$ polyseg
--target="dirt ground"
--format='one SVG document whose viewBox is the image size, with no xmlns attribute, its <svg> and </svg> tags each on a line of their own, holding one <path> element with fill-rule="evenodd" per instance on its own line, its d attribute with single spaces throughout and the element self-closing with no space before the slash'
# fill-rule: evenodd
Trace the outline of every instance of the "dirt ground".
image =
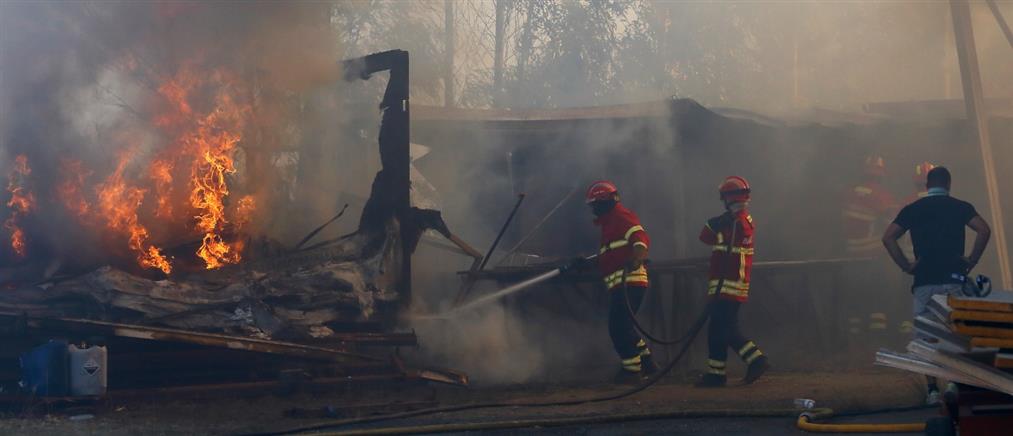
<svg viewBox="0 0 1013 436">
<path fill-rule="evenodd" d="M 284 412 L 293 408 L 318 409 L 331 405 L 374 404 L 391 401 L 428 403 L 443 406 L 473 402 L 562 400 L 616 393 L 627 388 L 610 385 L 541 384 L 530 386 L 459 388 L 440 386 L 402 386 L 366 387 L 325 394 L 206 400 L 177 401 L 155 398 L 127 403 L 110 402 L 91 407 L 66 410 L 22 409 L 7 413 L 0 421 L 0 434 L 63 435 L 116 435 L 239 434 L 281 430 L 327 422 L 320 418 L 289 418 Z M 775 372 L 751 386 L 734 386 L 722 389 L 695 389 L 688 378 L 669 378 L 644 391 L 622 399 L 576 406 L 541 408 L 497 408 L 441 414 L 369 426 L 412 425 L 628 414 L 662 413 L 672 411 L 697 411 L 732 410 L 745 412 L 770 409 L 791 409 L 795 398 L 812 398 L 820 406 L 848 412 L 917 405 L 923 397 L 923 381 L 916 376 L 894 370 L 870 368 L 846 373 L 816 372 L 807 374 Z M 601 426 L 611 434 L 643 433 L 648 427 Z M 688 428 L 707 428 L 706 420 L 695 419 L 682 422 Z M 775 428 L 791 427 L 792 417 L 785 417 L 783 422 L 774 420 Z M 92 414 L 92 419 L 72 420 L 71 415 Z M 734 424 L 735 420 L 723 419 L 723 423 Z"/>
</svg>

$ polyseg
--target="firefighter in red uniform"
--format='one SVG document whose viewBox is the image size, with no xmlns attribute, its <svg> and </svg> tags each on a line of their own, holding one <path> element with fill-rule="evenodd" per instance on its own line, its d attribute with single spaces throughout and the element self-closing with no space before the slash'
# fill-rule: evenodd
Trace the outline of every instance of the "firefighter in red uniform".
<svg viewBox="0 0 1013 436">
<path fill-rule="evenodd" d="M 867 257 L 878 256 L 882 254 L 880 236 L 896 206 L 894 198 L 882 185 L 882 181 L 886 174 L 885 163 L 882 157 L 876 156 L 871 156 L 866 159 L 865 166 L 866 180 L 848 192 L 845 206 L 843 210 L 843 232 L 846 238 L 846 250 L 850 255 L 858 257 Z"/>
<path fill-rule="evenodd" d="M 757 380 L 770 367 L 767 358 L 755 343 L 742 335 L 738 320 L 739 307 L 748 300 L 754 244 L 754 226 L 752 218 L 747 209 L 751 191 L 748 182 L 742 177 L 732 176 L 725 179 L 718 189 L 727 212 L 719 216 L 709 219 L 700 234 L 699 239 L 712 247 L 708 286 L 710 318 L 708 329 L 708 346 L 709 350 L 708 371 L 697 384 L 698 387 L 720 387 L 726 384 L 726 361 L 729 348 L 735 351 L 748 366 L 744 382 L 748 384 Z"/>
<path fill-rule="evenodd" d="M 644 263 L 647 258 L 649 246 L 649 237 L 634 213 L 620 204 L 618 190 L 612 182 L 599 181 L 592 184 L 587 191 L 586 200 L 597 219 L 593 222 L 601 228 L 600 250 L 597 263 L 609 293 L 609 332 L 614 348 L 621 360 L 621 367 L 616 376 L 616 382 L 623 383 L 637 382 L 655 372 L 657 368 L 651 356 L 651 352 L 643 338 L 635 329 L 626 304 L 627 293 L 632 311 L 637 312 L 648 286 L 648 274 Z"/>
<path fill-rule="evenodd" d="M 849 257 L 870 258 L 882 256 L 881 234 L 895 212 L 896 204 L 894 197 L 882 184 L 886 174 L 885 162 L 882 157 L 873 155 L 866 158 L 864 165 L 865 180 L 847 192 L 843 212 L 842 221 L 846 252 Z M 883 275 L 887 273 L 880 264 L 864 264 L 848 268 L 848 287 L 852 289 L 851 298 L 845 306 L 850 313 L 848 321 L 851 344 L 857 350 L 886 345 L 883 337 L 888 327 L 887 309 L 894 304 L 884 304 L 883 297 L 877 292 L 883 285 Z"/>
<path fill-rule="evenodd" d="M 928 172 L 935 168 L 935 165 L 929 162 L 924 162 L 917 165 L 912 179 L 916 191 L 904 200 L 904 205 L 910 204 L 928 195 L 927 180 L 927 176 Z"/>
</svg>

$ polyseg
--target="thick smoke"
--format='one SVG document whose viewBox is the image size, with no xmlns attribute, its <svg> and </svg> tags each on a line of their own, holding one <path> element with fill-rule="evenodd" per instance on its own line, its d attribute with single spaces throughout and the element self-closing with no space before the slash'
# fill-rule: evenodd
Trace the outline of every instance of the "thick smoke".
<svg viewBox="0 0 1013 436">
<path fill-rule="evenodd" d="M 671 114 L 641 115 L 636 122 L 558 121 L 580 111 L 514 112 L 516 118 L 548 119 L 512 129 L 507 122 L 462 122 L 450 133 L 423 133 L 440 122 L 414 123 L 415 140 L 435 150 L 417 165 L 444 196 L 444 215 L 452 229 L 480 248 L 489 246 L 520 191 L 529 195 L 500 248 L 511 247 L 574 187 L 579 189 L 522 249 L 533 262 L 561 260 L 596 249 L 597 232 L 579 194 L 594 179 L 611 179 L 619 184 L 625 202 L 637 212 L 652 235 L 654 260 L 705 257 L 710 249 L 694 240 L 702 221 L 722 211 L 714 190 L 724 175 L 741 174 L 756 183 L 754 211 L 758 227 L 758 261 L 845 258 L 839 222 L 845 193 L 863 178 L 862 160 L 873 153 L 887 158 L 887 186 L 900 201 L 913 193 L 913 166 L 925 160 L 949 166 L 959 180 L 954 194 L 972 202 L 990 219 L 977 149 L 969 145 L 970 132 L 958 120 L 962 115 L 960 80 L 947 2 L 908 5 L 893 3 L 689 3 L 651 2 L 661 43 L 653 58 L 626 59 L 648 77 L 661 67 L 672 73 L 667 83 L 630 82 L 619 91 L 578 87 L 588 65 L 578 59 L 551 66 L 564 86 L 547 88 L 510 68 L 517 57 L 507 58 L 505 105 L 530 106 L 530 96 L 547 101 L 541 108 L 656 101 L 672 95 L 696 99 L 706 106 L 745 120 L 721 124 L 728 134 L 708 130 L 709 117 L 686 117 L 690 124 L 675 124 Z M 488 380 L 511 382 L 558 378 L 561 368 L 615 367 L 605 328 L 606 315 L 584 306 L 572 313 L 552 313 L 552 309 L 574 304 L 558 299 L 577 296 L 567 285 L 536 287 L 502 305 L 449 321 L 418 321 L 424 351 L 443 365 L 470 370 Z M 795 314 L 798 324 L 779 322 L 776 307 L 814 304 L 812 317 L 843 320 L 833 328 L 847 331 L 846 317 L 860 316 L 863 329 L 870 311 L 889 312 L 891 334 L 909 314 L 908 279 L 881 258 L 879 270 L 825 270 L 817 284 L 768 272 L 758 275 L 758 301 L 746 311 L 747 323 L 759 327 L 760 341 L 778 351 L 798 349 L 790 343 L 801 323 L 811 322 L 810 314 Z M 1008 77 L 1013 71 L 1010 48 L 984 4 L 974 3 L 972 9 L 986 95 L 990 98 L 1013 98 Z M 459 282 L 452 272 L 468 269 L 469 261 L 423 246 L 415 260 L 426 272 L 417 274 L 416 302 L 422 312 L 442 312 L 457 294 Z M 866 103 L 953 99 L 950 111 L 926 115 L 909 113 L 894 119 L 862 112 Z M 666 284 L 662 288 L 673 293 L 650 304 L 674 304 L 646 313 L 685 314 L 685 309 L 704 290 L 690 283 Z M 595 41 L 587 27 L 560 25 L 559 36 L 578 41 Z M 789 366 L 814 360 L 811 356 L 785 355 L 777 364 Z M 999 277 L 991 249 L 979 272 Z M 997 129 L 993 139 L 999 149 L 1008 142 L 1009 130 Z M 882 305 L 852 304 L 872 291 Z M 511 118 L 510 111 L 467 115 Z M 482 72 L 489 62 L 459 66 Z M 878 280 L 852 281 L 847 277 L 865 275 Z M 1011 209 L 1009 192 L 1002 193 L 1007 212 Z M 442 59 L 414 58 L 413 62 L 438 62 Z M 490 265 L 500 262 L 502 251 L 494 255 Z M 689 319 L 666 322 L 685 326 Z"/>
<path fill-rule="evenodd" d="M 331 5 L 326 3 L 228 2 L 6 2 L 0 9 L 0 67 L 4 71 L 0 84 L 0 136 L 5 162 L 12 162 L 15 156 L 25 155 L 34 173 L 26 182 L 38 201 L 27 227 L 30 259 L 60 258 L 72 264 L 87 266 L 126 254 L 124 237 L 96 229 L 112 221 L 97 192 L 119 168 L 129 196 L 113 196 L 116 203 L 140 201 L 135 222 L 151 233 L 147 243 L 172 246 L 200 238 L 187 197 L 192 171 L 182 160 L 172 169 L 156 164 L 201 156 L 177 157 L 194 137 L 179 136 L 186 129 L 199 129 L 200 136 L 230 135 L 239 141 L 226 155 L 235 159 L 235 172 L 224 170 L 231 191 L 224 206 L 228 211 L 244 207 L 238 200 L 246 196 L 258 204 L 244 232 L 287 236 L 288 228 L 305 224 L 273 212 L 292 199 L 289 191 L 297 172 L 286 158 L 315 127 L 328 121 L 317 118 L 304 123 L 300 113 L 315 102 L 312 92 L 338 81 L 337 61 L 343 55 L 331 21 Z M 69 210 L 68 202 L 91 206 L 90 214 Z M 315 174 L 302 176 L 326 178 L 334 171 Z M 339 116 L 331 96 L 331 115 Z M 238 226 L 239 216 L 230 216 L 231 225 Z M 317 198 L 306 196 L 299 199 L 309 203 Z"/>
<path fill-rule="evenodd" d="M 334 60 L 398 47 L 412 54 L 412 98 L 416 106 L 442 104 L 444 71 L 454 70 L 458 105 L 475 109 L 536 109 L 524 115 L 549 120 L 566 116 L 536 110 L 668 100 L 672 96 L 695 99 L 708 108 L 750 119 L 727 125 L 755 135 L 730 135 L 714 140 L 741 152 L 725 153 L 693 136 L 707 126 L 674 123 L 666 111 L 636 117 L 638 122 L 578 121 L 540 124 L 529 130 L 459 120 L 482 114 L 444 115 L 454 127 L 439 130 L 439 121 L 415 122 L 412 140 L 433 150 L 414 164 L 437 191 L 436 198 L 451 229 L 484 252 L 521 191 L 529 196 L 500 248 L 511 247 L 575 188 L 553 217 L 520 251 L 534 261 L 558 260 L 595 251 L 598 236 L 580 194 L 595 179 L 614 179 L 652 234 L 654 260 L 706 256 L 707 251 L 693 239 L 699 223 L 721 211 L 712 190 L 724 175 L 736 173 L 755 181 L 761 260 L 843 257 L 840 247 L 820 242 L 839 223 L 821 218 L 838 214 L 840 193 L 859 180 L 861 161 L 867 153 L 883 153 L 892 172 L 887 184 L 899 197 L 909 192 L 912 164 L 928 159 L 954 169 L 956 193 L 986 210 L 977 151 L 966 147 L 968 132 L 959 122 L 961 106 L 941 117 L 908 119 L 888 127 L 874 124 L 883 118 L 861 113 L 863 103 L 962 98 L 947 2 L 603 2 L 623 14 L 623 27 L 589 22 L 581 2 L 515 1 L 508 21 L 503 89 L 493 89 L 493 1 L 457 1 L 456 64 L 445 66 L 442 46 L 443 0 L 347 2 L 4 2 L 0 7 L 0 143 L 3 170 L 13 168 L 16 155 L 26 155 L 34 173 L 28 180 L 40 203 L 26 226 L 32 255 L 87 264 L 108 254 L 109 243 L 66 210 L 55 194 L 68 175 L 81 174 L 92 187 L 115 170 L 118 152 L 136 150 L 125 174 L 147 190 L 141 221 L 149 225 L 155 244 L 182 232 L 154 221 L 148 164 L 171 142 L 152 120 L 163 104 L 157 87 L 186 67 L 208 76 L 224 68 L 237 78 L 230 87 L 252 110 L 238 146 L 235 185 L 259 200 L 253 227 L 267 235 L 291 242 L 350 202 L 355 217 L 377 169 L 375 143 L 382 75 L 364 83 L 338 85 Z M 419 356 L 442 366 L 468 370 L 480 381 L 509 382 L 555 378 L 575 368 L 614 369 L 599 288 L 585 300 L 547 301 L 575 295 L 546 287 L 459 319 L 414 323 L 423 343 Z M 470 260 L 422 244 L 414 260 L 415 311 L 439 314 L 453 302 Z M 1013 56 L 984 4 L 974 2 L 972 8 L 986 96 L 1013 98 Z M 568 17 L 567 25 L 526 26 L 524 19 L 549 17 Z M 679 305 L 703 291 L 667 284 Z M 201 92 L 205 106 L 214 94 L 213 86 Z M 330 235 L 352 228 L 348 217 Z M 612 40 L 594 32 L 612 28 Z M 569 314 L 552 311 L 559 306 L 574 308 Z M 1013 11 L 1001 4 L 1009 20 Z"/>
</svg>

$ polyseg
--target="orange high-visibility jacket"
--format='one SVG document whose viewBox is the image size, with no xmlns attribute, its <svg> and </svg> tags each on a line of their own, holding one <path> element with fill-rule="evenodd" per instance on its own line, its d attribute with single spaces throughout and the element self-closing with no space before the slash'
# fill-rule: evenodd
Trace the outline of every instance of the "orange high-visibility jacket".
<svg viewBox="0 0 1013 436">
<path fill-rule="evenodd" d="M 752 218 L 746 210 L 734 213 L 729 212 L 709 220 L 701 231 L 699 239 L 712 247 L 709 272 L 708 294 L 735 301 L 744 302 L 748 300 L 751 272 L 754 250 L 754 226 Z"/>
<path fill-rule="evenodd" d="M 601 239 L 599 255 L 597 263 L 602 276 L 608 290 L 613 290 L 622 284 L 624 267 L 632 260 L 633 247 L 639 245 L 645 248 L 649 248 L 649 238 L 636 215 L 621 204 L 617 204 L 612 210 L 596 219 L 594 223 L 601 227 Z M 647 287 L 649 283 L 646 267 L 642 265 L 639 269 L 626 273 L 626 283 L 632 286 Z"/>
</svg>

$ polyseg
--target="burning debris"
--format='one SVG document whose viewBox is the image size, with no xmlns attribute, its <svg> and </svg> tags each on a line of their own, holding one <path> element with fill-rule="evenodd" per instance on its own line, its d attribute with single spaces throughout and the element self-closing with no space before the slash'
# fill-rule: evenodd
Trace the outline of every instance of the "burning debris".
<svg viewBox="0 0 1013 436">
<path fill-rule="evenodd" d="M 357 62 L 348 79 L 361 79 L 376 71 L 393 71 L 385 97 L 380 139 L 381 165 L 357 232 L 300 248 L 284 241 L 271 225 L 284 218 L 270 212 L 291 210 L 293 201 L 264 186 L 281 178 L 273 163 L 278 152 L 291 153 L 299 140 L 296 100 L 276 97 L 291 94 L 293 83 L 301 87 L 341 81 L 340 68 L 334 57 L 325 69 L 306 64 L 315 73 L 270 70 L 254 60 L 268 55 L 282 65 L 303 63 L 280 45 L 317 32 L 320 41 L 328 41 L 329 24 L 306 27 L 305 15 L 327 14 L 328 8 L 310 4 L 290 9 L 267 4 L 242 9 L 241 15 L 229 7 L 188 5 L 170 10 L 149 4 L 105 9 L 111 16 L 71 7 L 59 11 L 25 7 L 26 16 L 80 12 L 92 26 L 122 15 L 152 22 L 150 31 L 110 22 L 110 38 L 79 41 L 79 28 L 59 34 L 66 46 L 92 50 L 96 57 L 87 64 L 95 70 L 79 87 L 89 91 L 82 114 L 70 114 L 72 123 L 94 122 L 87 147 L 31 147 L 14 159 L 9 178 L 9 216 L 3 225 L 11 240 L 10 263 L 0 269 L 0 310 L 28 315 L 121 322 L 272 339 L 316 340 L 334 335 L 334 324 L 377 322 L 389 325 L 410 295 L 410 256 L 422 231 L 409 202 L 409 159 L 407 137 L 407 53 L 398 52 L 396 62 L 371 57 Z M 259 24 L 266 16 L 300 23 L 290 36 L 284 30 L 265 36 Z M 123 29 L 137 32 L 137 39 L 163 41 L 172 51 L 111 37 Z M 26 126 L 23 135 L 44 138 L 36 117 L 13 120 Z M 63 112 L 61 95 L 43 94 L 37 98 Z M 216 29 L 227 21 L 235 31 L 219 41 Z M 259 51 L 266 38 L 273 41 L 267 54 Z M 334 54 L 324 50 L 312 53 L 314 60 Z"/>
<path fill-rule="evenodd" d="M 9 176 L 7 189 L 11 196 L 6 205 L 11 209 L 10 217 L 4 222 L 4 228 L 10 232 L 10 245 L 16 256 L 23 259 L 26 255 L 26 243 L 25 234 L 19 223 L 24 217 L 30 213 L 35 206 L 35 200 L 33 194 L 25 188 L 26 178 L 32 173 L 24 154 L 16 156 L 14 167 Z"/>
</svg>

